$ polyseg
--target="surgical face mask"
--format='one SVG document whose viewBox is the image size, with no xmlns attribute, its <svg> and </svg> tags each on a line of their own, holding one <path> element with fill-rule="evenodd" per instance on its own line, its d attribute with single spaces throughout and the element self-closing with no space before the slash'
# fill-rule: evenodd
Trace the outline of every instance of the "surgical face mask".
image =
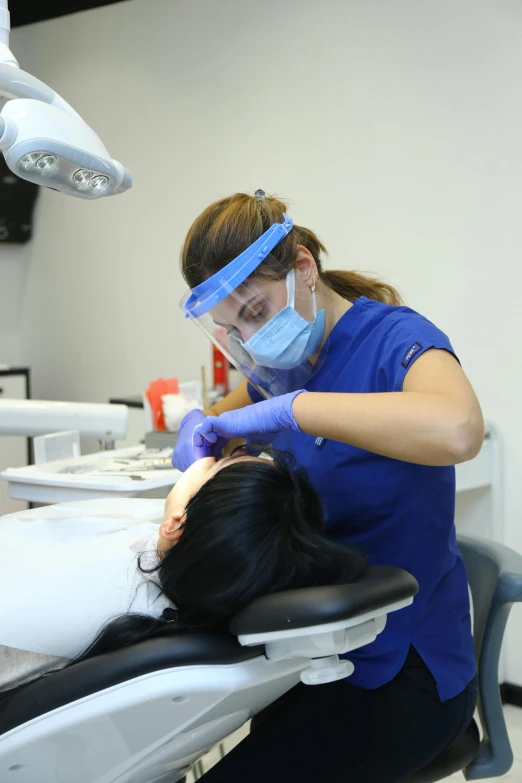
<svg viewBox="0 0 522 783">
<path fill-rule="evenodd" d="M 317 313 L 316 293 L 312 291 L 312 296 L 314 320 L 310 323 L 295 310 L 295 272 L 293 268 L 286 277 L 287 296 L 287 306 L 274 316 L 265 324 L 246 342 L 239 341 L 256 364 L 269 368 L 288 370 L 296 367 L 302 364 L 319 350 L 323 338 L 325 326 L 325 309 Z"/>
</svg>

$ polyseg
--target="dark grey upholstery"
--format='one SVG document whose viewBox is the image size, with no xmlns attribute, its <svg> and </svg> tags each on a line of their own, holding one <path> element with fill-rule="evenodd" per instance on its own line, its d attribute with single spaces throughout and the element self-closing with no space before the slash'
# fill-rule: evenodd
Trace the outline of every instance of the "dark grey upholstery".
<svg viewBox="0 0 522 783">
<path fill-rule="evenodd" d="M 461 737 L 425 768 L 409 778 L 407 783 L 433 783 L 461 770 L 469 780 L 501 776 L 512 767 L 513 757 L 502 706 L 498 678 L 499 659 L 505 629 L 512 603 L 522 601 L 522 556 L 508 547 L 485 540 L 461 537 L 459 543 L 467 568 L 470 587 L 473 599 L 475 648 L 478 664 L 479 690 L 479 718 L 483 735 L 481 741 L 475 721 Z"/>
</svg>

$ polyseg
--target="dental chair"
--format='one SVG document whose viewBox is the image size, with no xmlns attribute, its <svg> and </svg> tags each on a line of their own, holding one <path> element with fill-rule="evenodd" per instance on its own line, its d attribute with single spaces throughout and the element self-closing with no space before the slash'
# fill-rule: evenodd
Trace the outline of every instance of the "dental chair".
<svg viewBox="0 0 522 783">
<path fill-rule="evenodd" d="M 338 656 L 371 642 L 384 629 L 387 614 L 410 604 L 419 587 L 414 578 L 402 570 L 375 565 L 360 581 L 347 585 L 288 591 L 257 599 L 230 621 L 230 634 L 181 633 L 136 644 L 131 647 L 91 659 L 19 689 L 0 708 L 0 780 L 4 783 L 173 783 L 180 781 L 198 758 L 302 680 L 313 687 L 350 675 L 354 665 Z M 430 783 L 462 769 L 469 779 L 501 775 L 509 769 L 513 758 L 502 710 L 497 676 L 499 655 L 504 629 L 512 602 L 522 600 L 522 557 L 503 546 L 463 538 L 460 543 L 468 568 L 474 604 L 474 625 L 480 682 L 482 742 L 475 722 L 462 737 L 426 768 L 411 778 L 409 783 Z"/>
<path fill-rule="evenodd" d="M 387 612 L 398 611 L 411 603 L 418 589 L 417 580 L 401 569 L 375 565 L 355 584 L 285 591 L 256 600 L 231 620 L 229 634 L 181 633 L 150 640 L 88 660 L 16 689 L 0 706 L 0 782 L 5 783 L 173 783 L 182 779 L 197 759 L 302 680 L 314 687 L 351 675 L 354 665 L 338 656 L 373 641 L 385 627 Z"/>
</svg>

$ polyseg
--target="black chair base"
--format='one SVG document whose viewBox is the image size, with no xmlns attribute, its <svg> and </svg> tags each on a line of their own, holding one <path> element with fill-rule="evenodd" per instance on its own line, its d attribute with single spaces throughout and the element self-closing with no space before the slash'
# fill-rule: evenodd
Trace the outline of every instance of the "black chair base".
<svg viewBox="0 0 522 783">
<path fill-rule="evenodd" d="M 480 743 L 479 731 L 474 719 L 468 729 L 455 740 L 448 748 L 425 767 L 406 779 L 405 783 L 434 783 L 465 769 L 477 756 Z"/>
</svg>

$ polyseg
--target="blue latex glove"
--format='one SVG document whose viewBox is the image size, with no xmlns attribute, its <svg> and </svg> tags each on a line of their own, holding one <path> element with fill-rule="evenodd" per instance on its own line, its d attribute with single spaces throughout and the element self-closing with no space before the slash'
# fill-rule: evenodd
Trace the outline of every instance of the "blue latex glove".
<svg viewBox="0 0 522 783">
<path fill-rule="evenodd" d="M 224 413 L 217 417 L 210 416 L 196 426 L 193 433 L 193 445 L 196 458 L 207 456 L 218 456 L 222 449 L 223 443 L 238 437 L 244 438 L 251 443 L 267 443 L 280 432 L 284 430 L 300 431 L 292 412 L 292 405 L 296 396 L 305 390 L 299 390 L 294 392 L 250 405 L 240 409 Z"/>
<path fill-rule="evenodd" d="M 174 467 L 181 471 L 185 471 L 196 459 L 193 449 L 192 442 L 194 427 L 204 421 L 206 417 L 201 410 L 195 409 L 188 412 L 182 420 L 178 434 L 178 439 L 172 457 L 172 463 Z"/>
</svg>

